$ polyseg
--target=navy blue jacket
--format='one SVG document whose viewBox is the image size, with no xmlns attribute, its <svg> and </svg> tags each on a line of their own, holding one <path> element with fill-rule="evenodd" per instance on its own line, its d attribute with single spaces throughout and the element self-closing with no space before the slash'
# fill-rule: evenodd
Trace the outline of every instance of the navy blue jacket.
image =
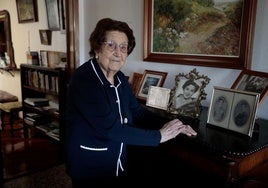
<svg viewBox="0 0 268 188">
<path fill-rule="evenodd" d="M 75 179 L 97 177 L 116 176 L 124 170 L 124 166 L 126 162 L 126 144 L 149 146 L 157 146 L 160 142 L 161 136 L 159 130 L 135 128 L 133 121 L 140 122 L 144 121 L 150 123 L 155 118 L 150 113 L 139 104 L 133 93 L 129 83 L 124 74 L 120 70 L 115 76 L 115 84 L 111 85 L 105 77 L 95 59 L 91 59 L 76 69 L 75 73 L 73 74 L 68 87 L 68 98 L 66 120 L 67 120 L 65 140 L 66 152 L 66 160 L 67 170 L 70 176 Z"/>
</svg>

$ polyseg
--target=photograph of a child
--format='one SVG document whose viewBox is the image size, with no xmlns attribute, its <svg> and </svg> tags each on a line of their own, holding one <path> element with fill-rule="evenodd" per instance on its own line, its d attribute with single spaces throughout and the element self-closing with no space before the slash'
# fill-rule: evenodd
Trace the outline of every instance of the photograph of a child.
<svg viewBox="0 0 268 188">
<path fill-rule="evenodd" d="M 213 116 L 212 116 L 214 121 L 218 122 L 222 122 L 225 118 L 227 113 L 228 106 L 228 102 L 226 98 L 227 97 L 221 96 L 219 96 L 216 100 L 214 105 L 213 112 Z"/>
<path fill-rule="evenodd" d="M 200 91 L 200 86 L 197 82 L 196 80 L 190 79 L 183 79 L 185 80 L 180 80 L 180 83 L 181 87 L 178 87 L 178 88 L 173 99 L 171 107 L 174 109 L 187 108 L 192 107 L 192 109 L 195 105 L 196 100 L 197 101 Z"/>
</svg>

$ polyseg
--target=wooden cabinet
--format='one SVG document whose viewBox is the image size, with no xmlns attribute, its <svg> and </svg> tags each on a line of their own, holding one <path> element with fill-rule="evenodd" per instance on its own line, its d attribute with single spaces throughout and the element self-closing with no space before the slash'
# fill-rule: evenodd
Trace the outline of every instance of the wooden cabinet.
<svg viewBox="0 0 268 188">
<path fill-rule="evenodd" d="M 38 66 L 39 65 L 20 64 L 21 78 L 21 88 L 23 107 L 23 118 L 25 127 L 36 129 L 37 131 L 43 133 L 49 137 L 60 142 L 63 140 L 63 132 L 65 124 L 65 109 L 66 79 L 65 70 L 61 68 L 54 68 Z"/>
</svg>

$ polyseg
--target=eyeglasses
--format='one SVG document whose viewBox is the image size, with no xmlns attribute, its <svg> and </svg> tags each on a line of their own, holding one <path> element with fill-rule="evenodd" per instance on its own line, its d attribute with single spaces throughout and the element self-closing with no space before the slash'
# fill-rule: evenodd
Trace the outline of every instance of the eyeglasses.
<svg viewBox="0 0 268 188">
<path fill-rule="evenodd" d="M 127 53 L 128 49 L 128 45 L 127 43 L 123 43 L 118 45 L 116 42 L 111 40 L 112 41 L 107 41 L 103 42 L 106 46 L 109 51 L 112 52 L 115 50 L 117 49 L 115 48 L 119 48 L 122 53 Z"/>
</svg>

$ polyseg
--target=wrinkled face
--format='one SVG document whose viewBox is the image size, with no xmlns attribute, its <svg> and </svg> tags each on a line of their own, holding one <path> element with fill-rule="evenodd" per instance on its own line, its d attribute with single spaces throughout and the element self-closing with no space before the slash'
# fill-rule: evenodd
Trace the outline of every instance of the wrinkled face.
<svg viewBox="0 0 268 188">
<path fill-rule="evenodd" d="M 185 87 L 183 91 L 184 98 L 190 98 L 195 92 L 195 86 L 191 85 L 189 85 Z"/>
<path fill-rule="evenodd" d="M 114 74 L 122 68 L 125 64 L 127 55 L 128 39 L 125 33 L 117 31 L 109 31 L 111 32 L 107 32 L 105 41 L 102 45 L 101 49 L 99 53 L 97 53 L 98 57 L 98 64 L 99 62 L 101 68 L 105 75 L 110 74 Z"/>
</svg>

